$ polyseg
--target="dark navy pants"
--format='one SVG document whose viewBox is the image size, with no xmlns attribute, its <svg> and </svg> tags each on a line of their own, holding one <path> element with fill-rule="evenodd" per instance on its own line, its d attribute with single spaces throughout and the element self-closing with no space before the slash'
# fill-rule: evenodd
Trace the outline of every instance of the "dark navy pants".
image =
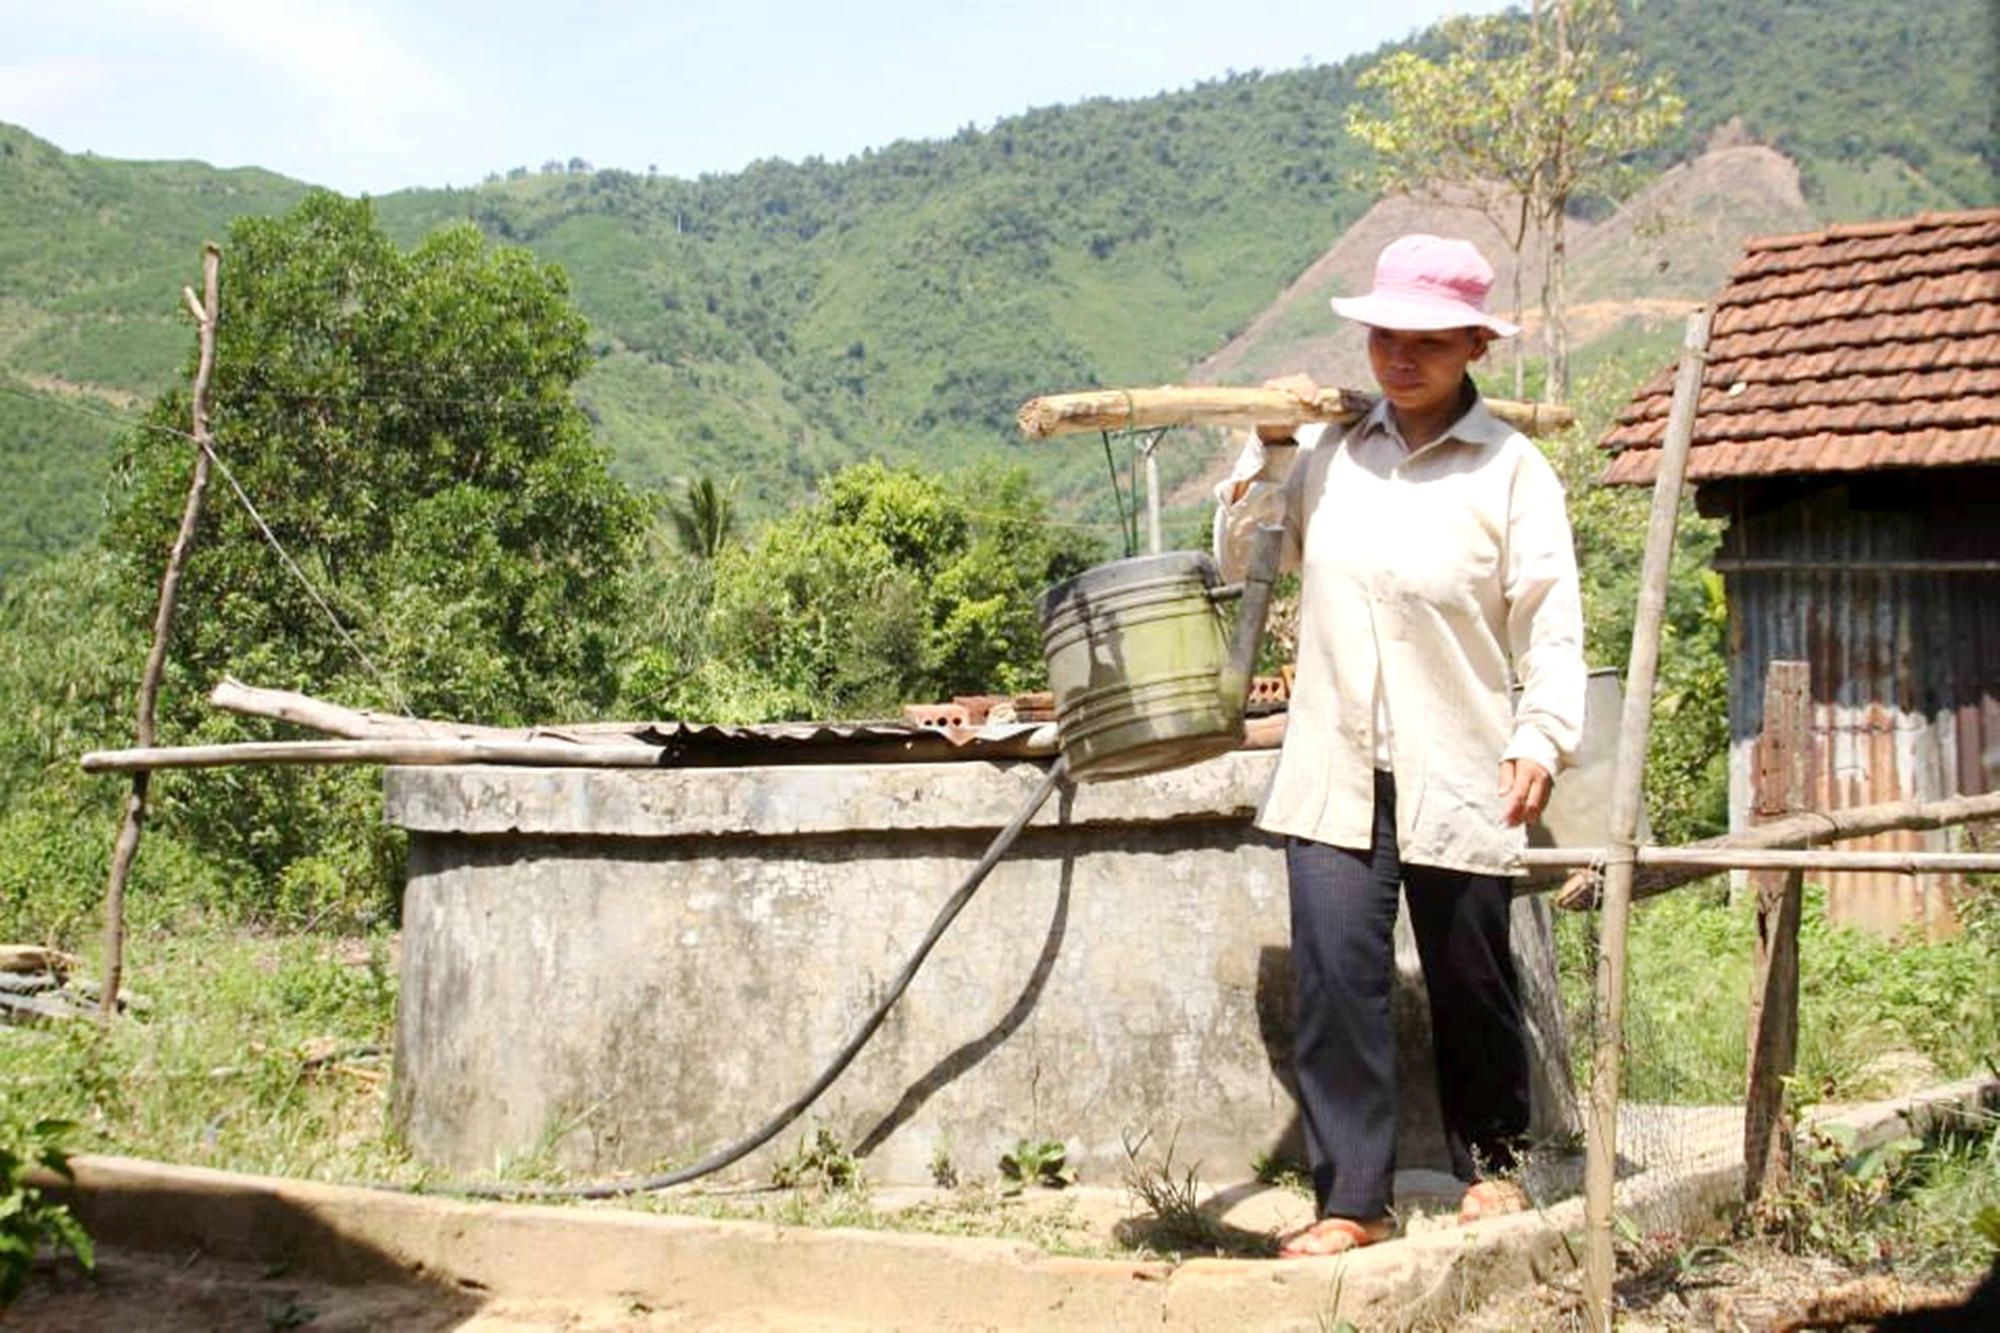
<svg viewBox="0 0 2000 1333">
<path fill-rule="evenodd" d="M 1393 780 L 1377 772 L 1373 845 L 1366 853 L 1292 838 L 1287 849 L 1297 1003 L 1294 1062 L 1319 1215 L 1372 1219 L 1385 1215 L 1391 1202 L 1397 1129 L 1396 1044 L 1392 1021 L 1393 935 L 1399 889 L 1404 887 L 1429 999 L 1440 1106 L 1454 1174 L 1464 1181 L 1513 1164 L 1529 1123 L 1529 1076 L 1526 1038 L 1509 944 L 1510 879 L 1400 863 L 1396 841 Z"/>
</svg>

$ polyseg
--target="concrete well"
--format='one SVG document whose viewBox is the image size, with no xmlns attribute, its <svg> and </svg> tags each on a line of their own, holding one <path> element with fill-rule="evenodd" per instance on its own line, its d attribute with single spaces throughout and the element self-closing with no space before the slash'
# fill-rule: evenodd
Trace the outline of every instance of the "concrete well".
<svg viewBox="0 0 2000 1333">
<path fill-rule="evenodd" d="M 679 1164 L 751 1132 L 810 1083 L 898 972 L 947 898 L 1045 774 L 1042 765 L 1023 761 L 638 770 L 466 767 L 393 769 L 387 776 L 388 818 L 412 833 L 403 932 L 393 1111 L 414 1153 L 451 1173 L 505 1173 L 509 1160 L 545 1152 L 577 1171 L 607 1175 Z M 983 1178 L 1020 1138 L 1063 1140 L 1087 1179 L 1117 1181 L 1140 1138 L 1212 1181 L 1247 1178 L 1254 1159 L 1297 1148 L 1297 1118 L 1287 1070 L 1291 1023 L 1283 847 L 1249 825 L 1276 754 L 1241 750 L 1179 771 L 1070 789 L 1051 799 L 948 932 L 873 1041 L 807 1116 L 737 1168 L 761 1178 L 817 1123 L 868 1156 L 869 1174 L 882 1182 L 927 1183 L 938 1160 Z M 1518 900 L 1515 947 L 1532 1000 L 1540 1131 L 1574 1132 L 1544 910 Z M 1397 1018 L 1403 1039 L 1402 1167 L 1444 1165 L 1414 951 L 1404 931 Z"/>
</svg>

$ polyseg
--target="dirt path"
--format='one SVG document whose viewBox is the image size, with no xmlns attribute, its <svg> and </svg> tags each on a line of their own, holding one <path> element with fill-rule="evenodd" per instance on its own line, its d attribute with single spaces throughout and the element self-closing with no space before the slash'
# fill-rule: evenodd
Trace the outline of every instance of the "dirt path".
<svg viewBox="0 0 2000 1333">
<path fill-rule="evenodd" d="M 318 1281 L 303 1281 L 242 1265 L 226 1264 L 193 1256 L 182 1262 L 113 1250 L 100 1253 L 94 1277 L 70 1262 L 38 1264 L 25 1293 L 0 1319 L 8 1330 L 32 1330 L 36 1333 L 99 1333 L 103 1330 L 147 1330 L 151 1333 L 197 1333 L 204 1330 L 352 1330 L 392 1328 L 417 1333 L 460 1328 L 475 1304 L 447 1292 L 401 1287 L 342 1287 Z"/>
<path fill-rule="evenodd" d="M 500 1301 L 438 1287 L 388 1285 L 348 1286 L 308 1280 L 193 1256 L 180 1261 L 112 1249 L 99 1254 L 94 1277 L 72 1263 L 39 1263 L 26 1292 L 0 1319 L 8 1333 L 139 1333 L 279 1333 L 289 1329 L 318 1333 L 559 1333 L 670 1333 L 714 1327 L 712 1321 L 629 1303 Z M 772 1312 L 745 1310 L 729 1326 L 743 1333 L 858 1332 L 863 1326 L 819 1319 L 807 1322 Z"/>
</svg>

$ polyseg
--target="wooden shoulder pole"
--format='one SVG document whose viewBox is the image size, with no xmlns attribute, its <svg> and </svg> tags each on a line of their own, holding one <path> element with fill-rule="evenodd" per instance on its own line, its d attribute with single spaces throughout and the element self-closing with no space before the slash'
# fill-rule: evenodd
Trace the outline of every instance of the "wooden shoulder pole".
<svg viewBox="0 0 2000 1333">
<path fill-rule="evenodd" d="M 1592 1092 L 1586 1127 L 1586 1309 L 1595 1333 L 1609 1333 L 1613 1325 L 1615 1265 L 1612 1218 L 1616 1162 L 1616 1120 L 1620 1088 L 1628 924 L 1652 701 L 1671 556 L 1708 341 L 1709 313 L 1704 307 L 1689 317 L 1656 479 L 1636 610 L 1613 785 L 1595 996 L 1598 1028 L 1594 1053 Z"/>
<path fill-rule="evenodd" d="M 193 472 L 181 522 L 163 576 L 152 639 L 138 694 L 136 735 L 140 749 L 154 746 L 156 701 L 175 614 L 179 583 L 192 547 L 210 471 L 210 442 L 207 396 L 214 366 L 219 290 L 219 248 L 211 242 L 203 250 L 203 299 L 197 307 L 191 290 L 183 289 L 184 297 L 199 321 L 199 354 L 192 401 L 192 432 L 196 447 Z M 140 842 L 151 773 L 143 768 L 134 772 L 123 821 L 115 847 L 105 898 L 104 973 L 100 1002 L 100 1021 L 107 1024 L 115 1015 L 122 974 L 123 893 Z"/>
<path fill-rule="evenodd" d="M 1029 400 L 1017 411 L 1017 422 L 1024 436 L 1036 440 L 1078 432 L 1141 430 L 1178 426 L 1251 427 L 1257 425 L 1298 425 L 1317 422 L 1345 424 L 1362 418 L 1376 402 L 1375 395 L 1351 389 L 1325 389 L 1312 405 L 1283 390 L 1225 386 L 1167 386 L 1144 389 L 1103 389 L 1042 396 Z M 1575 415 L 1564 405 L 1487 399 L 1485 404 L 1492 413 L 1530 436 L 1549 433 L 1572 425 Z"/>
</svg>

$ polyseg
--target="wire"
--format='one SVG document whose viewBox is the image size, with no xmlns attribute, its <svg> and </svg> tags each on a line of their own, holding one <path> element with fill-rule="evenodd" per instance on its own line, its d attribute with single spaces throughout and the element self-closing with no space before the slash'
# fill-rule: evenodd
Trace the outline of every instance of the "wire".
<svg viewBox="0 0 2000 1333">
<path fill-rule="evenodd" d="M 310 579 L 291 557 L 226 464 L 209 443 L 196 442 L 204 453 L 216 466 L 259 531 L 283 564 L 329 621 L 336 634 L 388 694 L 398 712 L 405 717 L 412 716 L 407 701 L 391 677 L 378 667 L 349 632 L 338 615 Z"/>
<path fill-rule="evenodd" d="M 126 418 L 40 395 L 24 395 L 12 385 L 0 385 L 0 391 L 14 392 L 94 417 L 145 430 L 196 445 L 214 464 L 265 541 L 277 555 L 281 563 L 331 625 L 336 635 L 384 690 L 402 716 L 411 716 L 407 701 L 391 677 L 370 658 L 304 570 L 296 563 L 216 449 L 189 432 L 139 418 Z"/>
</svg>

